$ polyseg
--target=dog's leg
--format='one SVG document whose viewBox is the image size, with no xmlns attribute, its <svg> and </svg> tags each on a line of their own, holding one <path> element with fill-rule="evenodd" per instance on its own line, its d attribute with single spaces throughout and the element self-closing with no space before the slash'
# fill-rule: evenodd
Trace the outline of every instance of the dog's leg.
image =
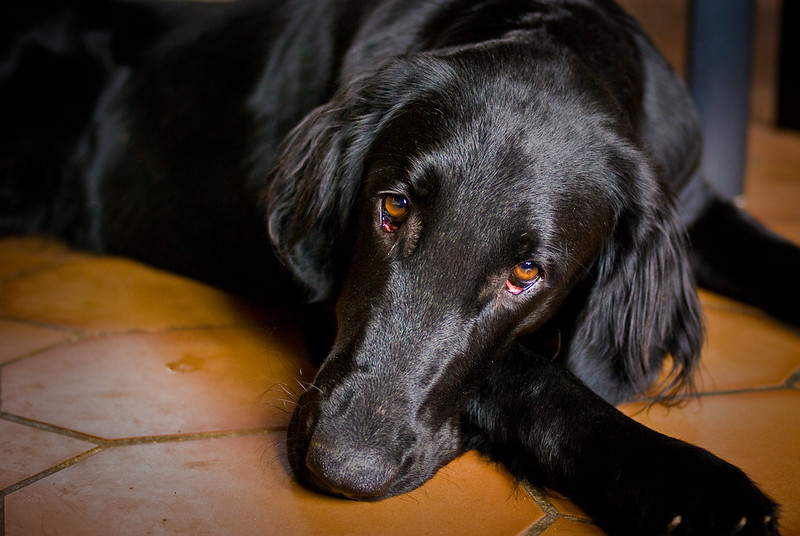
<svg viewBox="0 0 800 536">
<path fill-rule="evenodd" d="M 699 534 L 708 536 L 727 535 L 777 535 L 776 507 L 739 469 L 704 450 L 653 431 L 627 417 L 597 396 L 567 370 L 517 345 L 510 353 L 494 362 L 464 409 L 462 427 L 466 449 L 475 448 L 505 465 L 515 477 L 548 487 L 572 499 L 589 513 L 608 534 L 633 536 Z"/>
<path fill-rule="evenodd" d="M 751 217 L 732 204 L 713 196 L 703 211 L 690 228 L 690 237 L 692 248 L 691 261 L 699 284 L 704 287 L 765 310 L 780 320 L 800 326 L 800 276 L 800 248 L 769 231 Z"/>
</svg>

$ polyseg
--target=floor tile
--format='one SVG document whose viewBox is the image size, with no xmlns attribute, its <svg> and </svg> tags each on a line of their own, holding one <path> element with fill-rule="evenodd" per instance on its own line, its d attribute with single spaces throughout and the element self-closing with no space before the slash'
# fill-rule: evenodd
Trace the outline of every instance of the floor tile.
<svg viewBox="0 0 800 536">
<path fill-rule="evenodd" d="M 320 496 L 293 483 L 280 457 L 282 437 L 254 436 L 204 441 L 114 447 L 6 496 L 6 536 L 34 536 L 46 534 L 116 535 L 156 533 L 168 534 L 307 535 L 409 535 L 458 534 L 517 535 L 541 517 L 541 512 L 527 495 L 517 491 L 506 474 L 470 454 L 452 463 L 417 492 L 378 503 L 364 503 Z"/>
<path fill-rule="evenodd" d="M 81 257 L 49 269 L 39 270 L 27 276 L 0 283 L 0 314 L 18 318 L 35 319 L 40 322 L 79 329 L 90 329 L 94 331 L 113 331 L 139 329 L 152 330 L 180 326 L 195 326 L 247 322 L 252 320 L 240 301 L 226 293 L 197 282 L 153 269 L 135 262 L 111 257 Z"/>
<path fill-rule="evenodd" d="M 7 320 L 0 318 L 0 365 L 13 359 L 19 358 L 31 353 L 71 339 L 75 334 L 68 331 L 51 329 L 14 321 Z"/>
<path fill-rule="evenodd" d="M 0 280 L 26 273 L 62 262 L 71 256 L 70 250 L 59 242 L 36 237 L 21 238 L 13 237 L 2 237 L 0 241 Z"/>
<path fill-rule="evenodd" d="M 727 297 L 704 289 L 699 289 L 698 293 L 701 304 L 704 309 L 722 310 L 729 311 L 735 311 L 758 315 L 767 316 L 758 309 Z"/>
<path fill-rule="evenodd" d="M 243 327 L 119 335 L 89 339 L 61 346 L 7 366 L 2 372 L 3 410 L 8 413 L 103 438 L 117 438 L 285 426 L 292 406 L 286 391 L 300 391 L 301 369 L 310 382 L 311 363 L 306 361 L 296 328 L 288 327 L 269 331 L 254 327 Z"/>
<path fill-rule="evenodd" d="M 787 236 L 800 244 L 800 234 L 795 234 L 792 229 L 800 230 L 797 226 L 798 220 L 798 210 L 797 201 L 800 197 L 800 182 L 797 178 L 800 167 L 800 151 L 796 150 L 800 142 L 800 132 L 767 128 L 763 126 L 753 125 L 749 131 L 747 174 L 744 199 L 747 210 L 775 230 L 792 232 Z"/>
<path fill-rule="evenodd" d="M 741 468 L 762 487 L 765 492 L 782 505 L 782 526 L 800 535 L 800 465 L 798 458 L 800 437 L 800 391 L 787 390 L 743 393 L 702 397 L 682 407 L 665 408 L 657 405 L 648 411 L 635 414 L 634 419 L 661 432 L 703 447 Z M 625 406 L 624 410 L 629 414 L 634 410 L 634 406 Z"/>
<path fill-rule="evenodd" d="M 726 310 L 706 308 L 707 338 L 702 354 L 701 367 L 697 385 L 701 391 L 718 391 L 779 386 L 785 383 L 800 366 L 800 336 L 760 313 L 751 315 Z"/>
<path fill-rule="evenodd" d="M 26 426 L 4 420 L 0 420 L 0 486 L 1 490 L 77 456 L 94 448 L 93 444 Z"/>
</svg>

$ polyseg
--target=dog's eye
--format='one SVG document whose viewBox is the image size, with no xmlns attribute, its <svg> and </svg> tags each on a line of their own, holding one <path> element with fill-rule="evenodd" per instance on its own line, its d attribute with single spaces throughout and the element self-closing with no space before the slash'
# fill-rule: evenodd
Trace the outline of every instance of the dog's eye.
<svg viewBox="0 0 800 536">
<path fill-rule="evenodd" d="M 531 287 L 540 279 L 540 271 L 538 266 L 532 261 L 527 261 L 517 265 L 513 270 L 506 282 L 506 288 L 509 293 L 514 294 L 519 294 Z"/>
<path fill-rule="evenodd" d="M 382 226 L 385 231 L 390 232 L 396 231 L 400 224 L 405 220 L 408 215 L 409 209 L 409 202 L 407 198 L 401 195 L 389 194 L 384 197 L 382 201 Z"/>
</svg>

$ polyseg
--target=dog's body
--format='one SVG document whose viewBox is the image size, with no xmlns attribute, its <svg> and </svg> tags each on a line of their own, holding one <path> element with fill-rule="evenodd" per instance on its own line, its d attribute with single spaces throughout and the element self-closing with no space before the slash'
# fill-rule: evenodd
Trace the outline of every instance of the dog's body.
<svg viewBox="0 0 800 536">
<path fill-rule="evenodd" d="M 219 4 L 82 4 L 75 9 L 33 7 L 4 18 L 1 55 L 0 231 L 53 233 L 92 250 L 128 255 L 171 270 L 275 300 L 292 299 L 292 277 L 317 301 L 335 303 L 337 333 L 312 389 L 301 397 L 289 430 L 290 461 L 299 479 L 320 489 L 372 501 L 414 489 L 464 449 L 476 448 L 505 464 L 515 476 L 559 490 L 577 501 L 611 534 L 777 534 L 775 507 L 739 470 L 703 451 L 647 430 L 621 415 L 610 405 L 648 390 L 669 354 L 673 372 L 662 394 L 691 382 L 703 334 L 689 259 L 703 281 L 796 324 L 800 253 L 709 192 L 696 172 L 701 148 L 697 122 L 684 88 L 633 21 L 609 1 L 296 0 Z M 767 278 L 754 277 L 741 269 L 742 250 L 782 264 Z M 737 241 L 717 240 L 718 228 L 725 228 Z M 672 197 L 681 197 L 681 223 Z M 690 254 L 685 235 L 689 225 L 693 247 Z"/>
</svg>

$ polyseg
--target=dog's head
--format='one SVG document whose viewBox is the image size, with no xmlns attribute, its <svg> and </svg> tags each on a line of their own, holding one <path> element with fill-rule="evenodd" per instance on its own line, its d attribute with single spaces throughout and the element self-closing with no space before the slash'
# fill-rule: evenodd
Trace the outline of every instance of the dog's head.
<svg viewBox="0 0 800 536">
<path fill-rule="evenodd" d="M 576 311 L 566 329 L 566 361 L 612 399 L 650 382 L 667 352 L 680 363 L 697 350 L 682 334 L 681 318 L 688 310 L 696 321 L 696 304 L 684 260 L 683 241 L 667 199 L 634 138 L 634 124 L 611 93 L 564 57 L 545 57 L 533 62 L 527 48 L 499 44 L 490 50 L 472 49 L 398 60 L 343 87 L 330 102 L 311 113 L 288 137 L 272 178 L 268 198 L 270 234 L 281 257 L 317 299 L 336 299 L 337 337 L 310 391 L 302 396 L 289 428 L 291 464 L 300 479 L 327 490 L 360 499 L 380 499 L 415 488 L 460 452 L 459 415 L 472 382 L 521 336 L 551 321 L 566 299 Z"/>
</svg>

